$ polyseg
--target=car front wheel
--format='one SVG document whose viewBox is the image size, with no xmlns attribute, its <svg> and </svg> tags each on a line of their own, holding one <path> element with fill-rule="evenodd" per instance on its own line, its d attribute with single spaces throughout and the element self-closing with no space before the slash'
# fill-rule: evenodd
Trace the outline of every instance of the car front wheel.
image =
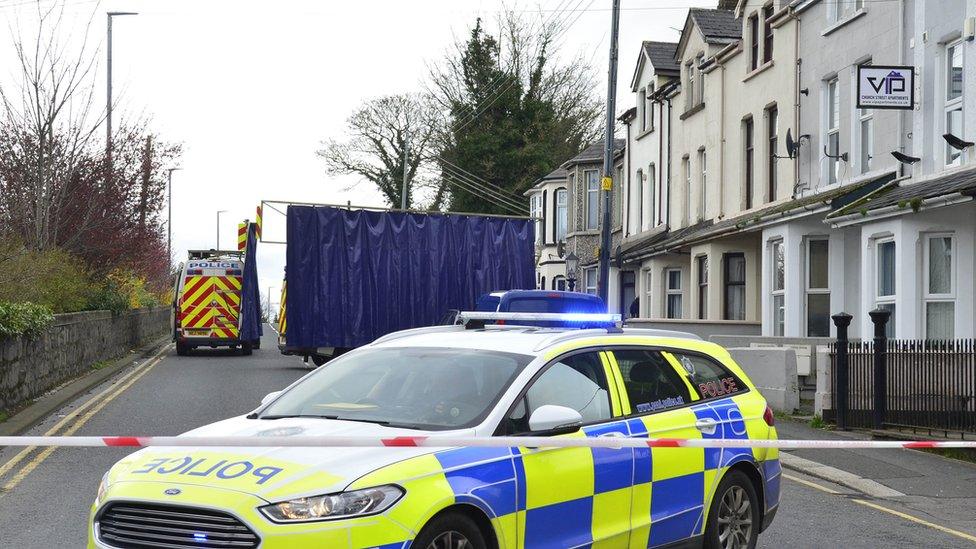
<svg viewBox="0 0 976 549">
<path fill-rule="evenodd" d="M 465 515 L 458 513 L 446 513 L 435 518 L 423 528 L 410 547 L 426 549 L 487 549 L 484 539 L 476 523 Z"/>
<path fill-rule="evenodd" d="M 761 521 L 761 511 L 758 506 L 758 498 L 750 479 L 740 471 L 731 471 L 721 482 L 711 502 L 705 534 L 705 548 L 710 549 L 752 549 L 756 547 Z"/>
</svg>

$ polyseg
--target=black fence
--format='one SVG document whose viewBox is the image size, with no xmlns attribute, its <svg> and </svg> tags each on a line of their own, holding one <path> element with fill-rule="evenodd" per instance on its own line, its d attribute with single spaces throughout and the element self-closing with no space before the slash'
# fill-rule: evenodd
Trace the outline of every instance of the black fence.
<svg viewBox="0 0 976 549">
<path fill-rule="evenodd" d="M 976 433 L 976 340 L 937 341 L 925 340 L 888 340 L 885 345 L 886 365 L 884 395 L 884 412 L 880 426 L 932 430 Z M 874 361 L 876 344 L 870 341 L 847 342 L 848 366 L 848 378 L 846 426 L 872 428 L 877 426 L 874 420 L 876 394 L 875 389 Z M 835 399 L 837 404 L 837 361 L 832 359 Z"/>
<path fill-rule="evenodd" d="M 976 340 L 889 340 L 883 336 L 884 322 L 873 341 L 846 341 L 846 326 L 838 326 L 838 340 L 831 354 L 834 418 L 841 429 L 850 427 L 911 429 L 916 431 L 939 432 L 947 436 L 963 436 L 976 433 Z"/>
</svg>

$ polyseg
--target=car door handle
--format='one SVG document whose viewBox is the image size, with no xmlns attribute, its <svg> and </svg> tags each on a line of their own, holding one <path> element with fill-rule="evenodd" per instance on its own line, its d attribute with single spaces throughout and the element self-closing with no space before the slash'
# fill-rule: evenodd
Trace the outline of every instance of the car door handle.
<svg viewBox="0 0 976 549">
<path fill-rule="evenodd" d="M 709 435 L 714 435 L 717 429 L 718 423 L 716 420 L 708 418 L 703 418 L 696 421 L 695 426 L 698 430 L 704 434 Z"/>
</svg>

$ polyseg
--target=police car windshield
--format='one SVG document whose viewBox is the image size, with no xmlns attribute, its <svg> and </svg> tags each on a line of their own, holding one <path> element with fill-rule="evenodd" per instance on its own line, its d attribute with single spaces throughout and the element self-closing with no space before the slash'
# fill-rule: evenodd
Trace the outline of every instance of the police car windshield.
<svg viewBox="0 0 976 549">
<path fill-rule="evenodd" d="M 283 395 L 260 414 L 259 419 L 273 419 L 285 417 L 313 417 L 376 423 L 399 427 L 434 430 L 470 427 L 483 420 L 519 371 L 532 360 L 532 356 L 472 349 L 416 348 L 384 348 L 380 349 L 364 349 L 335 359 Z"/>
</svg>

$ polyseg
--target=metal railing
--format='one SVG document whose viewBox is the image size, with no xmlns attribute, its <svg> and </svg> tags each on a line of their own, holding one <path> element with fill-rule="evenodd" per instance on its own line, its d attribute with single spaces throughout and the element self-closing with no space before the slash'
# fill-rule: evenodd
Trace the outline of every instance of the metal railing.
<svg viewBox="0 0 976 549">
<path fill-rule="evenodd" d="M 976 339 L 946 340 L 914 340 L 888 339 L 883 335 L 887 314 L 881 319 L 872 314 L 876 330 L 874 341 L 848 341 L 845 328 L 838 323 L 838 339 L 830 355 L 832 372 L 832 390 L 837 426 L 842 429 L 853 427 L 881 429 L 890 428 L 942 433 L 946 436 L 962 436 L 976 434 Z"/>
</svg>

